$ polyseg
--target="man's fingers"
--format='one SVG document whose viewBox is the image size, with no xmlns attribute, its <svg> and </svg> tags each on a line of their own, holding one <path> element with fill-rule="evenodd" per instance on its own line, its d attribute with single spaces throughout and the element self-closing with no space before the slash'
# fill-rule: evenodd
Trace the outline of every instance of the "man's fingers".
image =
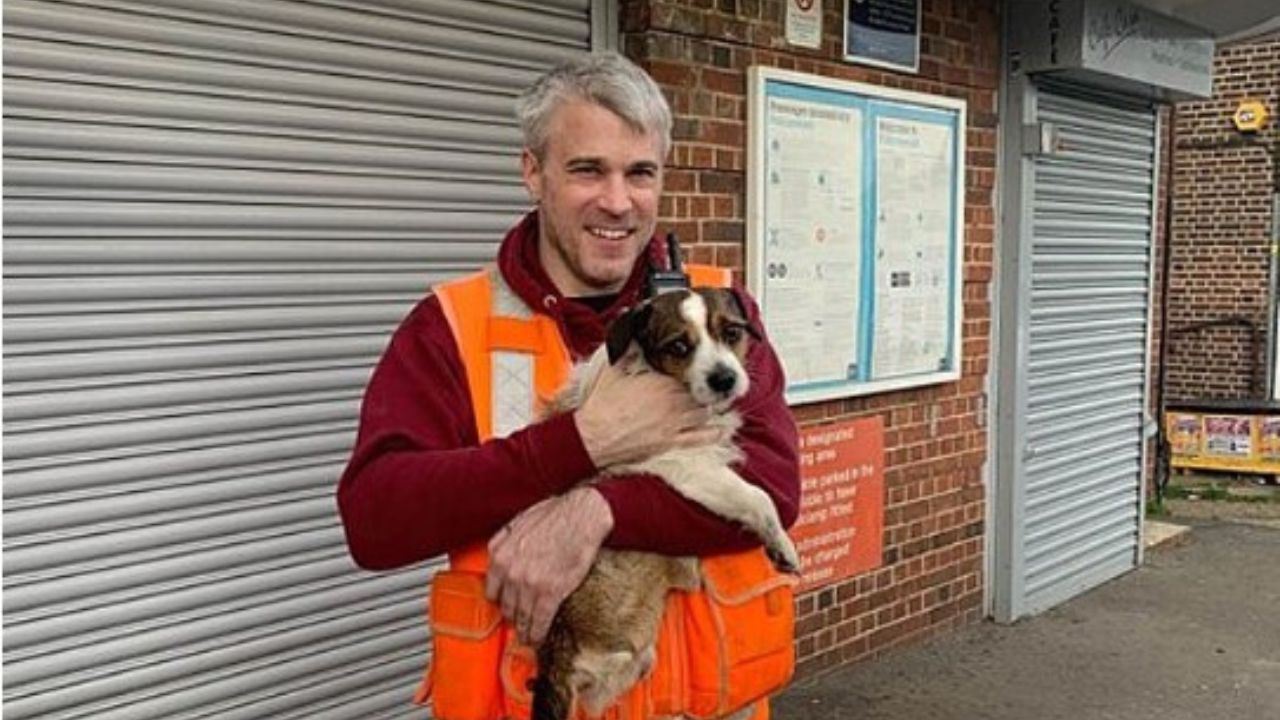
<svg viewBox="0 0 1280 720">
<path fill-rule="evenodd" d="M 722 440 L 723 430 L 715 427 L 700 427 L 684 430 L 677 434 L 673 442 L 675 446 L 684 448 L 715 444 Z"/>
<path fill-rule="evenodd" d="M 549 629 L 550 622 L 550 618 L 543 620 L 535 619 L 531 621 L 530 628 L 527 639 L 525 641 L 527 645 L 535 646 L 541 643 L 545 638 Z"/>
<path fill-rule="evenodd" d="M 510 526 L 508 525 L 499 530 L 488 543 L 488 547 L 490 558 L 490 566 L 486 574 L 485 583 L 485 590 L 486 598 L 491 601 L 497 601 L 503 585 L 503 578 L 506 573 L 506 563 L 502 553 L 506 541 L 510 535 Z"/>
<path fill-rule="evenodd" d="M 486 599 L 492 602 L 498 600 L 501 587 L 501 583 L 492 568 L 486 573 L 485 584 L 485 593 Z"/>
<path fill-rule="evenodd" d="M 518 635 L 521 641 L 527 645 L 533 644 L 532 635 L 532 629 L 534 621 L 534 603 L 528 599 L 526 593 L 526 597 L 522 597 L 517 607 L 514 619 Z"/>
<path fill-rule="evenodd" d="M 495 602 L 499 600 L 501 591 L 504 584 L 502 578 L 503 571 L 497 563 L 492 559 L 494 555 L 491 550 L 491 563 L 486 573 L 485 582 L 485 592 L 486 598 L 490 601 Z"/>
<path fill-rule="evenodd" d="M 714 412 L 711 408 L 698 406 L 687 410 L 680 416 L 680 422 L 679 426 L 682 432 L 686 432 L 698 429 L 704 429 L 707 424 L 714 416 Z"/>
<path fill-rule="evenodd" d="M 535 645 L 542 642 L 563 598 L 545 596 L 534 606 L 530 626 L 530 633 L 529 643 Z"/>
</svg>

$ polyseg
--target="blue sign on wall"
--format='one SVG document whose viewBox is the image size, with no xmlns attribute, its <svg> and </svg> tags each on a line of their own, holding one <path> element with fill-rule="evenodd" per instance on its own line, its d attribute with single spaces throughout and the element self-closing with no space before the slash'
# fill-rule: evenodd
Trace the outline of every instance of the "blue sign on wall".
<svg viewBox="0 0 1280 720">
<path fill-rule="evenodd" d="M 846 0 L 844 58 L 848 61 L 912 72 L 918 71 L 921 15 L 921 0 Z"/>
</svg>

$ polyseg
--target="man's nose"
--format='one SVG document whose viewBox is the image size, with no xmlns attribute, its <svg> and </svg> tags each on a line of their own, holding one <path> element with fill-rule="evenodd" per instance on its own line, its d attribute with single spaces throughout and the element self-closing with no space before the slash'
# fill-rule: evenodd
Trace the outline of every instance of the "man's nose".
<svg viewBox="0 0 1280 720">
<path fill-rule="evenodd" d="M 625 178 L 618 175 L 610 175 L 606 181 L 599 200 L 600 208 L 614 215 L 621 215 L 630 211 L 632 207 L 632 200 L 629 187 Z"/>
</svg>

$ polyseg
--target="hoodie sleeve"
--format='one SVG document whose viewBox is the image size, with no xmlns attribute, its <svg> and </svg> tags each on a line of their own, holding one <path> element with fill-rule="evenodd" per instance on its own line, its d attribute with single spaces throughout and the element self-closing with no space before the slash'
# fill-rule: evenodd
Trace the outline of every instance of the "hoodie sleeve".
<svg viewBox="0 0 1280 720">
<path fill-rule="evenodd" d="M 505 438 L 479 443 L 464 367 L 437 298 L 425 299 L 395 332 L 366 389 L 355 447 L 337 490 L 337 502 L 350 553 L 358 565 L 367 569 L 389 569 L 405 566 L 487 538 L 520 511 L 593 475 L 595 469 L 568 414 L 534 424 Z"/>
<path fill-rule="evenodd" d="M 636 475 L 611 477 L 596 484 L 614 514 L 614 529 L 605 542 L 611 547 L 683 555 L 704 555 L 743 550 L 761 544 L 755 535 L 684 498 L 655 476 Z M 791 527 L 799 513 L 800 487 L 798 452 L 798 431 L 784 397 L 785 381 L 783 369 L 763 330 L 757 305 L 744 293 L 740 292 L 754 327 L 760 332 L 762 340 L 754 342 L 747 356 L 747 370 L 752 386 L 736 406 L 744 421 L 736 440 L 746 459 L 735 469 L 745 480 L 763 489 L 775 503 L 784 527 Z"/>
</svg>

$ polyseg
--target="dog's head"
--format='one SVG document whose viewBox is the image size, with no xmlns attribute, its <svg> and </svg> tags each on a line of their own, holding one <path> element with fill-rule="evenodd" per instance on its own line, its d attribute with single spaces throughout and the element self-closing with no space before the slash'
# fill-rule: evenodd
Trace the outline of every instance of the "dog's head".
<svg viewBox="0 0 1280 720">
<path fill-rule="evenodd" d="M 667 292 L 630 309 L 616 320 L 610 328 L 606 342 L 609 361 L 615 364 L 635 347 L 651 368 L 674 378 L 686 385 L 697 402 L 709 406 L 726 405 L 747 393 L 749 382 L 744 366 L 749 336 L 760 337 L 747 321 L 745 311 L 736 293 L 722 289 L 698 289 Z"/>
</svg>

